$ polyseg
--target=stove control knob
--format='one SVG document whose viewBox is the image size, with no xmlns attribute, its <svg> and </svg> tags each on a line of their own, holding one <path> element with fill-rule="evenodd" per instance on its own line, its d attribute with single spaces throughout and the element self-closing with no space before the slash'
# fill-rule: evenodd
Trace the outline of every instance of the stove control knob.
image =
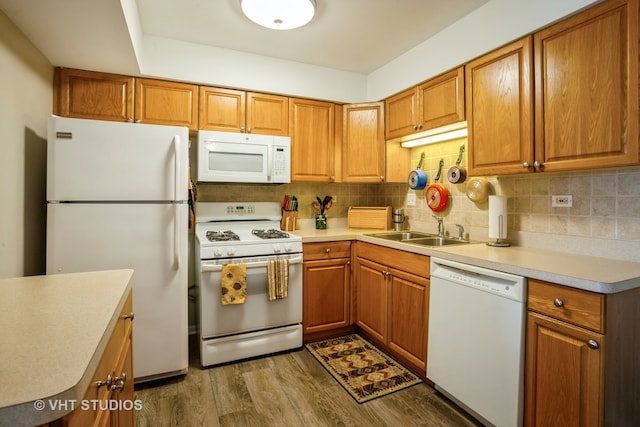
<svg viewBox="0 0 640 427">
<path fill-rule="evenodd" d="M 236 251 L 234 247 L 229 247 L 227 251 L 227 255 L 230 256 L 234 256 L 236 253 Z"/>
<path fill-rule="evenodd" d="M 292 250 L 292 249 L 291 245 L 287 244 L 285 244 L 284 247 L 285 252 L 291 252 Z"/>
<path fill-rule="evenodd" d="M 274 245 L 273 248 L 273 252 L 276 253 L 281 253 L 282 250 L 280 246 L 278 245 Z"/>
<path fill-rule="evenodd" d="M 222 256 L 222 252 L 220 248 L 214 248 L 214 256 L 218 257 Z"/>
</svg>

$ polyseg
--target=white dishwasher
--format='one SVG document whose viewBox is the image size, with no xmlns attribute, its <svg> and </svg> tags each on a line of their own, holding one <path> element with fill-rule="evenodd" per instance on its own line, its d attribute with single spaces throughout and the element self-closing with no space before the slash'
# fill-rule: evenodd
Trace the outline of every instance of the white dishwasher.
<svg viewBox="0 0 640 427">
<path fill-rule="evenodd" d="M 435 383 L 437 389 L 450 398 L 484 424 L 505 427 L 521 426 L 523 422 L 524 372 L 524 334 L 526 310 L 526 279 L 519 276 L 431 257 L 431 272 L 427 368 L 426 376 Z"/>
</svg>

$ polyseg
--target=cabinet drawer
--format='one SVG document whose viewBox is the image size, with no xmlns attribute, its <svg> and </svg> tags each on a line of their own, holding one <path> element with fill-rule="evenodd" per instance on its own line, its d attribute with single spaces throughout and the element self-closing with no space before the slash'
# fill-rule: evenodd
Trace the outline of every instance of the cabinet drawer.
<svg viewBox="0 0 640 427">
<path fill-rule="evenodd" d="M 596 331 L 604 333 L 604 295 L 566 287 L 532 279 L 528 279 L 528 309 Z"/>
<path fill-rule="evenodd" d="M 359 241 L 356 242 L 357 248 L 356 253 L 357 257 L 367 259 L 381 264 L 385 266 L 406 272 L 425 278 L 430 278 L 430 260 L 429 256 L 413 253 Z"/>
<path fill-rule="evenodd" d="M 315 260 L 320 260 L 342 258 L 351 258 L 351 241 L 335 241 L 333 242 L 311 243 L 305 243 L 303 246 L 303 255 L 304 261 Z"/>
</svg>

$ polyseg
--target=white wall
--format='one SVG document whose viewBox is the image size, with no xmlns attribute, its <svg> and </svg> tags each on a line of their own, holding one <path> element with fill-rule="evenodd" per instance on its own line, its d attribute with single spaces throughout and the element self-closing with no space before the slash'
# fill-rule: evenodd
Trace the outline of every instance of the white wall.
<svg viewBox="0 0 640 427">
<path fill-rule="evenodd" d="M 0 278 L 25 276 L 44 273 L 46 216 L 45 184 L 46 174 L 46 146 L 47 118 L 52 112 L 52 92 L 53 68 L 47 60 L 0 10 L 0 118 L 0 132 L 2 136 L 0 143 Z"/>
</svg>

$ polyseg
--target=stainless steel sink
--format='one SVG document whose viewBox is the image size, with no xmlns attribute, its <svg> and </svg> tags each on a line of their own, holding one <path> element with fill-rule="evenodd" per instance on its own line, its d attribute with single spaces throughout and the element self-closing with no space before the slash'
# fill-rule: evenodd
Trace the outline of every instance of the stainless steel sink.
<svg viewBox="0 0 640 427">
<path fill-rule="evenodd" d="M 385 239 L 386 240 L 399 241 L 403 241 L 412 239 L 421 238 L 438 237 L 431 234 L 425 233 L 406 231 L 408 232 L 396 232 L 380 233 L 368 234 L 368 236 Z"/>
<path fill-rule="evenodd" d="M 466 244 L 470 243 L 469 241 L 461 240 L 453 238 L 450 238 L 434 236 L 434 237 L 411 239 L 404 242 L 414 244 L 426 246 L 442 246 L 451 245 Z"/>
<path fill-rule="evenodd" d="M 368 234 L 368 236 L 388 240 L 424 246 L 441 246 L 465 244 L 471 243 L 470 241 L 453 238 L 443 237 L 433 234 L 408 231 L 406 232 L 392 232 Z"/>
</svg>

